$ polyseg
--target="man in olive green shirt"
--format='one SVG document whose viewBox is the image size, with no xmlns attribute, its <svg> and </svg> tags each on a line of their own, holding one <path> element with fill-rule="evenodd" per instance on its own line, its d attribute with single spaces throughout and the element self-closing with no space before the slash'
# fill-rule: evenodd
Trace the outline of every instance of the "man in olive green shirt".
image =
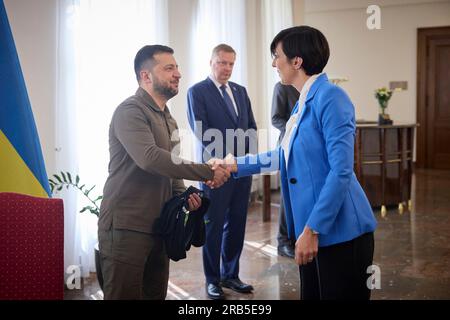
<svg viewBox="0 0 450 320">
<path fill-rule="evenodd" d="M 159 45 L 142 47 L 138 52 L 134 61 L 136 75 L 139 85 L 137 92 L 119 105 L 113 114 L 109 134 L 110 154 L 109 175 L 105 184 L 98 225 L 98 231 L 102 271 L 104 279 L 103 291 L 105 299 L 166 299 L 169 271 L 169 262 L 162 238 L 154 228 L 154 222 L 158 218 L 164 203 L 172 197 L 185 191 L 185 187 L 182 179 L 201 181 L 214 181 L 214 185 L 219 186 L 229 178 L 229 172 L 223 168 L 213 169 L 207 164 L 197 164 L 179 158 L 175 147 L 179 142 L 174 133 L 177 129 L 177 124 L 166 105 L 167 101 L 178 93 L 180 74 L 171 48 Z M 189 200 L 189 210 L 193 211 L 201 207 L 201 198 L 197 195 L 192 195 Z"/>
</svg>

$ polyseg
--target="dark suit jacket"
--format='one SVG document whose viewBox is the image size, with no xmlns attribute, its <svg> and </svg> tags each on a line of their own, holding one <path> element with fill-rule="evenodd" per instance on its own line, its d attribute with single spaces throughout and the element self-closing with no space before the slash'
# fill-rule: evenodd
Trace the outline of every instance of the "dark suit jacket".
<svg viewBox="0 0 450 320">
<path fill-rule="evenodd" d="M 285 133 L 286 124 L 289 119 L 293 109 L 295 105 L 299 98 L 300 94 L 294 86 L 288 85 L 284 85 L 278 82 L 274 88 L 272 103 L 272 125 L 280 131 L 279 141 L 281 141 Z"/>
<path fill-rule="evenodd" d="M 174 261 L 186 258 L 186 251 L 189 251 L 191 245 L 198 247 L 203 246 L 205 242 L 205 227 L 204 216 L 208 209 L 210 201 L 207 197 L 201 195 L 202 191 L 192 186 L 190 186 L 185 192 L 170 199 L 163 207 L 160 217 L 155 224 L 155 231 L 163 236 L 165 243 L 165 247 L 168 257 Z M 199 194 L 202 200 L 201 207 L 194 211 L 187 213 L 182 209 L 188 208 L 188 197 L 194 193 Z"/>
<path fill-rule="evenodd" d="M 104 196 L 101 206 L 98 226 L 102 230 L 108 230 L 112 228 L 132 230 L 151 234 L 155 219 L 159 217 L 162 207 L 173 195 L 180 194 L 186 190 L 182 179 L 201 181 L 213 179 L 213 172 L 207 164 L 195 164 L 181 159 L 171 150 L 180 142 L 172 138 L 172 134 L 177 128 L 177 124 L 166 106 L 163 112 L 146 91 L 139 88 L 134 96 L 127 99 L 118 106 L 113 115 L 109 133 L 110 154 L 109 175 L 104 187 Z"/>
<path fill-rule="evenodd" d="M 238 156 L 251 152 L 256 154 L 257 150 L 256 125 L 251 106 L 250 100 L 244 87 L 232 82 L 228 82 L 238 109 L 238 123 L 235 123 L 231 115 L 219 90 L 211 79 L 207 78 L 191 87 L 188 91 L 188 117 L 190 125 L 197 137 L 202 143 L 197 149 L 197 160 L 207 161 L 211 156 L 216 157 L 224 157 L 229 153 Z M 207 149 L 206 157 L 202 157 L 202 150 L 213 142 L 211 141 L 205 141 L 202 138 L 207 130 L 212 128 L 219 130 L 222 134 L 224 140 L 217 142 L 222 145 L 223 154 L 217 154 L 217 150 Z M 238 139 L 226 139 L 227 136 L 226 129 L 241 129 L 245 132 L 249 129 L 255 129 L 246 138 L 242 140 L 242 149 L 238 145 Z M 201 128 L 197 125 L 201 122 Z M 250 150 L 251 145 L 254 150 Z"/>
</svg>

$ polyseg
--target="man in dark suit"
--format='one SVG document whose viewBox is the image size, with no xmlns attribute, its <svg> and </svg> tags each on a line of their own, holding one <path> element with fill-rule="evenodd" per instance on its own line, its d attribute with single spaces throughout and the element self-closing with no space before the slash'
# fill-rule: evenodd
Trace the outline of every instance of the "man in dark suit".
<svg viewBox="0 0 450 320">
<path fill-rule="evenodd" d="M 272 125 L 280 131 L 279 142 L 283 139 L 285 132 L 286 124 L 290 117 L 292 110 L 299 98 L 300 93 L 291 85 L 284 85 L 279 82 L 274 87 L 272 106 Z M 295 239 L 289 239 L 286 225 L 286 221 L 283 198 L 281 193 L 280 198 L 279 225 L 279 229 L 277 237 L 278 243 L 278 254 L 284 256 L 291 258 L 294 258 L 295 254 Z"/>
<path fill-rule="evenodd" d="M 232 74 L 236 56 L 234 49 L 227 45 L 222 44 L 214 48 L 210 64 L 212 73 L 208 78 L 192 86 L 188 92 L 188 116 L 191 127 L 200 142 L 197 147 L 197 160 L 207 161 L 212 157 L 222 158 L 230 153 L 236 156 L 251 153 L 257 153 L 256 125 L 251 107 L 250 100 L 244 87 L 228 81 Z M 205 217 L 206 225 L 206 242 L 203 248 L 203 262 L 206 281 L 206 291 L 209 298 L 214 299 L 224 299 L 223 286 L 244 294 L 253 291 L 253 286 L 243 283 L 239 278 L 239 259 L 243 248 L 245 228 L 249 198 L 251 187 L 251 177 L 243 179 L 230 179 L 221 189 L 211 189 L 205 185 L 201 186 L 211 201 L 209 209 Z"/>
</svg>

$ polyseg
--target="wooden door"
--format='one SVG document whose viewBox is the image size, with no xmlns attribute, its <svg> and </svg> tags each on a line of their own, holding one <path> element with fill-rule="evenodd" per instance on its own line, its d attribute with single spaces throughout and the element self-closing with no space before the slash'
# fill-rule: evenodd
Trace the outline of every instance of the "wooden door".
<svg viewBox="0 0 450 320">
<path fill-rule="evenodd" d="M 418 94 L 417 113 L 419 125 L 417 139 L 417 165 L 424 168 L 445 169 L 450 169 L 450 27 L 439 27 L 435 28 L 423 28 L 418 30 Z"/>
</svg>

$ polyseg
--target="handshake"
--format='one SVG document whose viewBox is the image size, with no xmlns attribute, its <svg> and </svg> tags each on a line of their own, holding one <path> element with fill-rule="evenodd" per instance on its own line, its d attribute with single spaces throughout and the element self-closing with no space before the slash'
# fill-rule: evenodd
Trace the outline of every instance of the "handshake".
<svg viewBox="0 0 450 320">
<path fill-rule="evenodd" d="M 229 153 L 224 159 L 212 158 L 206 163 L 211 166 L 211 168 L 214 172 L 214 176 L 213 180 L 206 181 L 205 183 L 212 189 L 221 187 L 225 183 L 227 182 L 230 177 L 231 173 L 237 172 L 237 166 L 236 159 Z"/>
</svg>

